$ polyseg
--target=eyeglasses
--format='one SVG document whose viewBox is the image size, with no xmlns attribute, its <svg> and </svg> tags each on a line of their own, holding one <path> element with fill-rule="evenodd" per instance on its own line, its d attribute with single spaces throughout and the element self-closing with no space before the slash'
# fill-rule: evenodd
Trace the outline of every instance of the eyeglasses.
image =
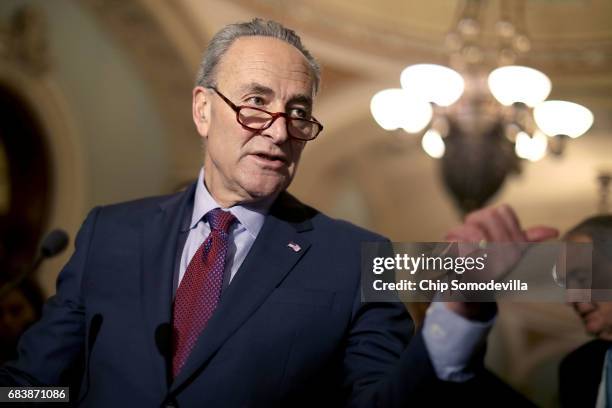
<svg viewBox="0 0 612 408">
<path fill-rule="evenodd" d="M 286 119 L 287 134 L 296 139 L 304 141 L 310 141 L 316 138 L 323 129 L 323 125 L 317 121 L 314 117 L 306 118 L 295 117 L 283 112 L 278 112 L 274 113 L 258 108 L 244 105 L 238 106 L 236 105 L 214 87 L 209 87 L 236 112 L 236 119 L 241 126 L 252 131 L 260 131 L 269 128 L 277 118 L 282 117 Z"/>
</svg>

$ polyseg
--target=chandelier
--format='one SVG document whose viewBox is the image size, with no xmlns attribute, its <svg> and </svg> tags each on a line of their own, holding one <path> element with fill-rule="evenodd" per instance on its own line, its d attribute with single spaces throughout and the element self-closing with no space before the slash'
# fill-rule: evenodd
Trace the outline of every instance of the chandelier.
<svg viewBox="0 0 612 408">
<path fill-rule="evenodd" d="M 381 90 L 372 97 L 370 106 L 373 117 L 382 128 L 389 131 L 401 129 L 408 133 L 421 134 L 421 146 L 428 155 L 441 161 L 442 180 L 463 213 L 482 207 L 500 189 L 508 174 L 520 171 L 521 161 L 538 161 L 548 153 L 557 156 L 561 155 L 567 140 L 576 138 L 586 133 L 593 123 L 593 115 L 586 107 L 569 101 L 547 100 L 552 87 L 550 79 L 543 73 L 533 68 L 515 63 L 532 48 L 524 25 L 525 0 L 500 0 L 500 18 L 494 24 L 496 42 L 492 52 L 487 46 L 482 29 L 484 5 L 492 3 L 479 0 L 467 0 L 459 7 L 454 27 L 446 36 L 446 46 L 449 56 L 449 67 L 435 64 L 417 64 L 406 67 L 400 74 L 401 88 Z"/>
</svg>

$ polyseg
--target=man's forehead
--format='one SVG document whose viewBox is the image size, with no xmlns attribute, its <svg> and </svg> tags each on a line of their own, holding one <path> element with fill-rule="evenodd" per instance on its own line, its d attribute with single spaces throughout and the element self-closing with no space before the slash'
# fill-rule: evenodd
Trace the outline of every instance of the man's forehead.
<svg viewBox="0 0 612 408">
<path fill-rule="evenodd" d="M 271 81 L 289 81 L 295 86 L 311 89 L 313 85 L 313 73 L 308 62 L 301 52 L 291 45 L 279 39 L 268 37 L 252 36 L 254 37 L 242 37 L 235 40 L 221 60 L 217 74 L 219 82 L 226 80 L 234 85 L 238 83 L 244 84 L 257 82 L 262 83 L 268 82 L 267 86 L 272 85 Z"/>
</svg>

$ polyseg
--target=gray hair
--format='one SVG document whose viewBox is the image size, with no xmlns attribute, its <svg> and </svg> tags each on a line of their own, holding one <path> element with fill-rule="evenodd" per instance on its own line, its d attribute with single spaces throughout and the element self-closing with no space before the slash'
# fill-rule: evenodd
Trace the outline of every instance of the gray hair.
<svg viewBox="0 0 612 408">
<path fill-rule="evenodd" d="M 214 35 L 207 48 L 201 61 L 196 79 L 196 86 L 211 87 L 215 86 L 216 78 L 216 68 L 223 57 L 235 40 L 240 37 L 249 36 L 263 36 L 275 38 L 286 42 L 294 47 L 302 53 L 306 59 L 313 74 L 314 84 L 314 93 L 318 91 L 320 80 L 320 67 L 314 58 L 310 53 L 303 45 L 299 36 L 292 30 L 285 27 L 279 23 L 271 20 L 265 20 L 256 18 L 251 21 L 231 24 L 224 27 Z"/>
<path fill-rule="evenodd" d="M 612 284 L 610 272 L 612 267 L 612 214 L 602 214 L 585 219 L 565 234 L 565 240 L 569 240 L 578 235 L 586 235 L 592 240 L 592 264 L 591 268 L 592 280 L 592 289 L 612 289 Z M 610 301 L 608 299 L 597 299 L 602 300 Z"/>
</svg>

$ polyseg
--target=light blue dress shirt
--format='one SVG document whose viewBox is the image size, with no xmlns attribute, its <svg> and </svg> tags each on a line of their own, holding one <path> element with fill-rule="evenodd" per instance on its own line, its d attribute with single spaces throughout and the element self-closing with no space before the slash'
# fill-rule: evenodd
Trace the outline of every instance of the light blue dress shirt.
<svg viewBox="0 0 612 408">
<path fill-rule="evenodd" d="M 493 324 L 494 319 L 488 322 L 471 321 L 453 312 L 439 302 L 434 302 L 428 309 L 423 328 L 424 341 L 435 371 L 439 379 L 457 382 L 467 381 L 474 375 L 468 369 L 468 364 L 472 357 L 483 344 Z M 227 252 L 225 276 L 229 273 L 229 283 L 233 279 L 253 244 L 263 225 L 267 213 L 272 203 L 272 199 L 254 206 L 233 206 L 228 209 L 237 219 L 230 230 L 230 244 Z M 215 208 L 220 208 L 205 186 L 203 169 L 201 169 L 198 178 L 189 233 L 182 252 L 179 270 L 179 286 L 191 259 L 199 247 L 210 233 L 210 228 L 203 215 Z"/>
<path fill-rule="evenodd" d="M 245 206 L 237 205 L 227 209 L 238 219 L 229 230 L 230 238 L 226 258 L 226 275 L 229 268 L 229 281 L 231 281 L 240 267 L 261 229 L 272 200 L 268 200 L 255 206 Z M 205 186 L 203 169 L 201 169 L 198 178 L 189 233 L 184 246 L 180 262 L 178 283 L 180 284 L 189 263 L 197 250 L 210 233 L 210 227 L 203 217 L 214 208 L 220 208 Z"/>
</svg>

